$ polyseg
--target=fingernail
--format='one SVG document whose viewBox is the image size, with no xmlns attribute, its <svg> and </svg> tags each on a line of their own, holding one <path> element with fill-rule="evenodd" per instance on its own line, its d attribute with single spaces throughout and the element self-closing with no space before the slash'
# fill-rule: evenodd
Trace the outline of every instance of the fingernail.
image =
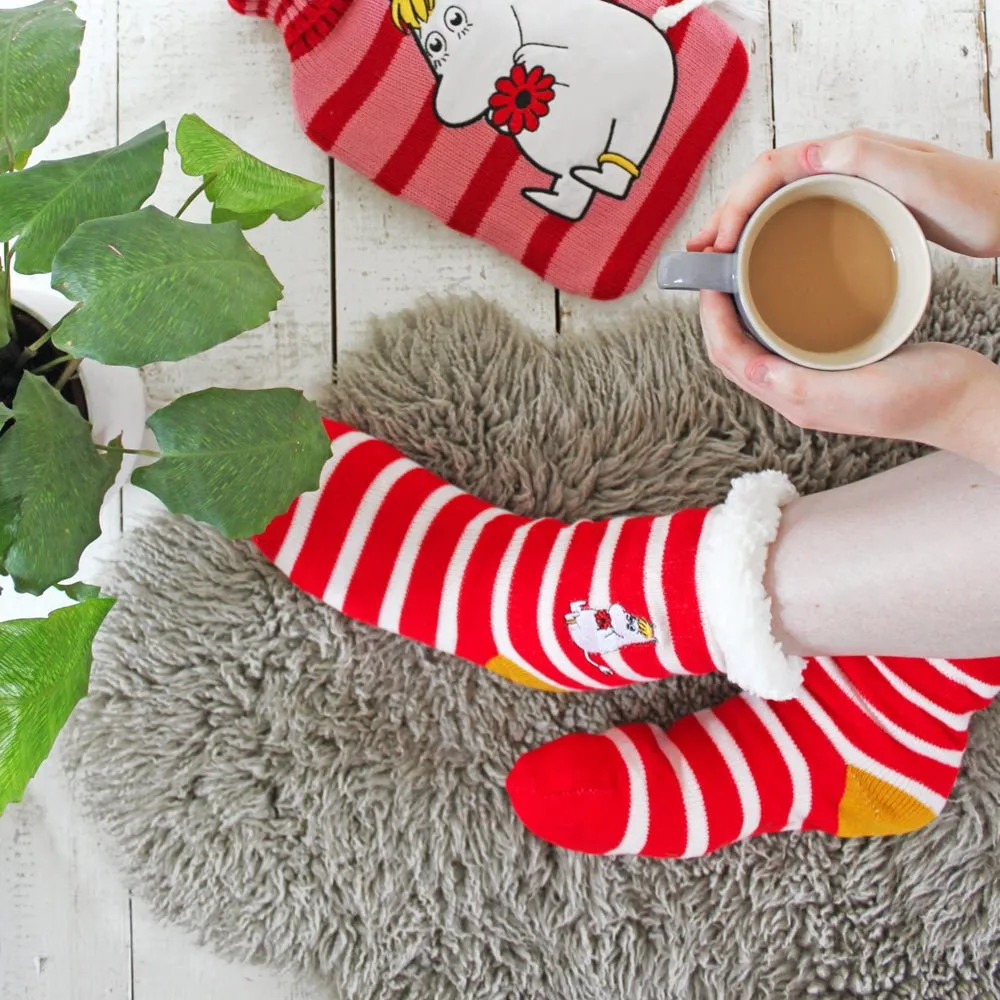
<svg viewBox="0 0 1000 1000">
<path fill-rule="evenodd" d="M 747 373 L 748 380 L 755 384 L 763 386 L 769 385 L 772 381 L 772 371 L 770 365 L 765 362 L 759 362 L 752 365 Z"/>
<path fill-rule="evenodd" d="M 805 151 L 805 160 L 809 168 L 814 171 L 822 171 L 824 168 L 822 147 L 818 144 L 810 144 Z"/>
</svg>

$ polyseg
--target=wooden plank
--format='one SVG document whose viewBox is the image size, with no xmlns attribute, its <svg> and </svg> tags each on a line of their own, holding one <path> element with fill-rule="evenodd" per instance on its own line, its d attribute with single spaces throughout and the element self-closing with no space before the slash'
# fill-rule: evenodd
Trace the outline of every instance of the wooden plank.
<svg viewBox="0 0 1000 1000">
<path fill-rule="evenodd" d="M 992 158 L 996 158 L 993 136 L 996 132 L 996 124 L 1000 117 L 1000 47 L 1000 0 L 979 0 L 980 9 L 979 16 L 978 44 L 984 48 L 985 73 L 982 86 L 989 130 L 986 143 L 988 153 Z M 996 285 L 1000 277 L 1000 259 L 994 261 L 993 280 Z"/>
<path fill-rule="evenodd" d="M 329 177 L 328 161 L 302 136 L 291 111 L 288 56 L 274 27 L 264 22 L 236 16 L 223 1 L 174 0 L 169 4 L 125 4 L 121 9 L 120 125 L 124 138 L 165 117 L 171 129 L 184 112 L 195 112 L 262 159 L 324 183 Z M 151 366 L 145 373 L 151 404 L 157 406 L 179 394 L 211 385 L 246 387 L 293 385 L 317 397 L 329 388 L 333 361 L 330 206 L 293 223 L 271 222 L 247 235 L 285 285 L 285 298 L 272 322 L 261 329 L 180 364 Z M 174 929 L 159 926 L 138 903 L 133 909 L 134 1000 L 175 999 L 180 989 L 203 1000 L 307 1000 L 311 995 L 279 977 L 222 962 Z M 183 176 L 172 152 L 155 202 L 166 210 L 176 210 L 198 182 Z M 158 506 L 149 496 L 131 488 L 126 493 L 126 530 L 139 510 Z M 185 218 L 207 220 L 208 206 L 202 201 Z"/>
<path fill-rule="evenodd" d="M 204 1000 L 330 1000 L 329 989 L 314 981 L 277 973 L 263 967 L 230 963 L 197 944 L 192 936 L 175 927 L 164 925 L 153 916 L 141 901 L 133 902 L 133 924 L 136 940 L 143 942 L 135 957 L 136 1000 L 176 1000 L 181 995 Z"/>
<path fill-rule="evenodd" d="M 8 808 L 0 822 L 0 867 L 4 888 L 0 898 L 0 997 L 11 1000 L 130 1000 L 130 941 L 128 897 L 118 878 L 110 874 L 102 861 L 103 849 L 70 800 L 71 794 L 57 760 L 50 758 L 40 769 L 20 804 Z"/>
<path fill-rule="evenodd" d="M 861 126 L 926 140 L 972 156 L 989 155 L 990 134 L 987 102 L 985 41 L 980 2 L 961 0 L 897 4 L 853 3 L 816 4 L 813 0 L 772 0 L 773 72 L 776 138 L 778 145 Z M 969 262 L 962 258 L 962 265 L 988 278 L 994 269 L 990 261 Z M 938 264 L 955 259 L 953 255 L 935 251 Z"/>
<path fill-rule="evenodd" d="M 335 197 L 337 337 L 338 351 L 350 350 L 363 344 L 370 316 L 412 306 L 423 296 L 475 293 L 500 303 L 523 322 L 541 334 L 555 332 L 555 294 L 553 289 L 515 262 L 485 244 L 453 232 L 424 211 L 393 198 L 350 169 L 338 164 L 335 169 Z"/>
<path fill-rule="evenodd" d="M 295 122 L 291 104 L 288 55 L 274 26 L 257 19 L 237 16 L 222 0 L 173 0 L 169 4 L 129 3 L 121 6 L 120 123 L 123 139 L 165 117 L 171 130 L 184 112 L 196 113 L 262 159 L 321 182 L 328 180 L 328 160 L 307 141 Z M 179 394 L 214 385 L 249 387 L 292 385 L 318 396 L 329 387 L 332 368 L 332 332 L 330 212 L 328 206 L 290 224 L 273 220 L 247 234 L 250 241 L 264 256 L 285 288 L 285 298 L 269 324 L 198 357 L 174 364 L 151 366 L 146 373 L 150 401 L 157 406 Z M 174 212 L 198 182 L 181 174 L 175 153 L 171 152 L 155 204 Z M 198 222 L 208 218 L 208 206 L 202 199 L 185 217 Z"/>
<path fill-rule="evenodd" d="M 691 205 L 665 244 L 664 250 L 683 250 L 687 240 L 702 227 L 727 190 L 760 152 L 772 145 L 769 31 L 766 17 L 756 22 L 739 19 L 720 8 L 743 40 L 748 52 L 750 66 L 747 88 L 731 119 L 721 134 L 708 160 L 701 183 Z M 646 303 L 677 305 L 694 300 L 693 293 L 671 293 L 668 297 L 656 287 L 655 274 L 651 273 L 641 288 L 631 295 L 611 302 L 601 303 L 574 296 L 561 296 L 561 330 L 565 332 L 581 331 L 596 325 L 606 326 L 626 317 L 635 306 Z"/>
<path fill-rule="evenodd" d="M 0 895 L 0 995 L 7 1000 L 93 1000 L 104 997 L 125 1000 L 130 996 L 130 942 L 127 891 L 100 866 L 91 831 L 80 820 L 70 805 L 69 792 L 56 759 L 50 759 L 36 775 L 21 804 L 9 807 L 0 821 L 0 870 L 5 888 Z M 79 0 L 78 9 L 87 24 L 79 73 L 73 85 L 69 113 L 36 152 L 33 160 L 79 154 L 116 143 L 117 136 L 116 64 L 117 60 L 117 0 Z M 24 5 L 20 0 L 0 0 L 0 7 L 7 9 Z M 114 510 L 108 509 L 101 521 L 115 522 Z"/>
</svg>

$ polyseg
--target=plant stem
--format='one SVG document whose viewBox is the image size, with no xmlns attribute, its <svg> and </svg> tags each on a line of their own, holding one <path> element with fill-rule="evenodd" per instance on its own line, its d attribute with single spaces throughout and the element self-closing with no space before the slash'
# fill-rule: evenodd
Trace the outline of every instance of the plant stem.
<svg viewBox="0 0 1000 1000">
<path fill-rule="evenodd" d="M 74 358 L 66 367 L 61 374 L 54 386 L 56 391 L 61 391 L 65 386 L 76 374 L 82 360 Z"/>
<path fill-rule="evenodd" d="M 14 325 L 11 305 L 12 299 L 10 275 L 13 253 L 9 242 L 4 242 L 3 247 L 3 308 L 2 319 L 6 323 L 8 331 L 13 335 L 14 331 Z"/>
<path fill-rule="evenodd" d="M 48 362 L 32 370 L 34 374 L 42 374 L 70 361 L 72 359 L 71 355 L 65 354 Z"/>
<path fill-rule="evenodd" d="M 179 219 L 190 206 L 205 190 L 207 182 L 203 182 L 186 200 L 176 214 L 175 217 Z"/>
<path fill-rule="evenodd" d="M 157 458 L 161 457 L 160 453 L 148 450 L 140 449 L 139 450 L 126 448 L 111 444 L 103 445 L 98 444 L 96 447 L 106 452 Z"/>
</svg>

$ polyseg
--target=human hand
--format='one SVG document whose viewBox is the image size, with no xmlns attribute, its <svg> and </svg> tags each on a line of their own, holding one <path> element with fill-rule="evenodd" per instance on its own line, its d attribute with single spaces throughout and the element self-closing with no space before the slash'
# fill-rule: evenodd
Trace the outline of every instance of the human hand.
<svg viewBox="0 0 1000 1000">
<path fill-rule="evenodd" d="M 688 250 L 700 251 L 712 248 L 722 253 L 734 250 L 747 220 L 762 201 L 781 186 L 803 177 L 825 173 L 841 173 L 865 178 L 887 189 L 907 205 L 914 214 L 929 240 L 953 251 L 976 257 L 1000 256 L 1000 163 L 958 155 L 927 143 L 897 138 L 865 130 L 854 130 L 825 139 L 802 142 L 763 153 L 727 195 L 703 229 L 688 244 Z"/>
<path fill-rule="evenodd" d="M 910 440 L 958 453 L 1000 473 L 1000 367 L 974 351 L 953 344 L 927 343 L 907 346 L 877 364 L 843 372 L 823 372 L 804 368 L 776 356 L 745 334 L 731 299 L 722 293 L 701 292 L 701 320 L 709 357 L 728 379 L 800 427 L 834 433 Z"/>
</svg>

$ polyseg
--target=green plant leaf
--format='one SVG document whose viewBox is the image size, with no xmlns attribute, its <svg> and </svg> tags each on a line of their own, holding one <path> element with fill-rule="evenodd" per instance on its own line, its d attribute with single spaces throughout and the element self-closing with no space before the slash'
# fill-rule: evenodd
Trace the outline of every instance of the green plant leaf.
<svg viewBox="0 0 1000 1000">
<path fill-rule="evenodd" d="M 6 300 L 6 278 L 5 273 L 0 267 L 0 350 L 9 343 L 13 330 L 13 319 L 7 307 Z M 2 427 L 2 421 L 0 421 L 0 427 Z"/>
<path fill-rule="evenodd" d="M 156 361 L 179 360 L 201 352 L 265 322 L 282 296 L 282 288 L 265 261 L 247 242 L 237 225 L 203 225 L 178 220 L 150 206 L 133 214 L 83 223 L 55 256 L 52 286 L 82 305 L 54 328 L 53 343 L 75 356 L 93 358 L 108 364 L 138 367 Z"/>
<path fill-rule="evenodd" d="M 19 524 L 21 503 L 19 498 L 0 501 L 0 570 L 6 572 L 4 568 L 7 554 L 17 534 Z"/>
<path fill-rule="evenodd" d="M 79 602 L 102 597 L 101 587 L 80 581 L 69 584 L 56 584 L 57 588 L 75 601 Z"/>
<path fill-rule="evenodd" d="M 8 420 L 12 419 L 14 416 L 14 412 L 4 404 L 0 402 L 0 427 Z"/>
<path fill-rule="evenodd" d="M 20 381 L 13 408 L 16 423 L 0 439 L 0 503 L 20 501 L 20 518 L 4 564 L 17 589 L 38 595 L 48 587 L 73 575 L 83 551 L 100 533 L 98 517 L 103 497 L 113 484 L 121 462 L 121 455 L 101 454 L 91 440 L 91 425 L 43 378 L 26 372 Z"/>
<path fill-rule="evenodd" d="M 66 112 L 69 100 L 69 89 L 78 69 L 84 24 L 75 14 L 75 4 L 67 0 L 43 0 L 35 5 L 0 11 L 0 173 L 23 167 L 31 150 L 37 146 Z"/>
<path fill-rule="evenodd" d="M 245 538 L 261 532 L 273 518 L 285 512 L 297 496 L 317 488 L 321 470 L 330 455 L 329 439 L 316 407 L 299 392 L 291 389 L 239 390 L 214 388 L 184 396 L 152 415 L 146 423 L 155 433 L 162 456 L 156 463 L 135 470 L 133 483 L 157 495 L 174 513 L 182 513 L 211 525 L 229 537 Z"/>
<path fill-rule="evenodd" d="M 95 153 L 63 160 L 42 162 L 22 172 L 0 175 L 0 242 L 20 237 L 16 245 L 15 268 L 22 275 L 50 272 L 55 254 L 81 223 L 92 219 L 120 215 L 137 210 L 155 190 L 161 174 L 168 138 L 165 125 L 160 123 L 121 145 Z"/>
<path fill-rule="evenodd" d="M 50 752 L 57 736 L 76 705 L 87 694 L 92 660 L 92 641 L 115 600 L 110 598 L 88 600 L 53 612 L 45 619 L 27 619 L 0 623 L 0 815 L 8 804 L 20 801 L 26 786 Z"/>
<path fill-rule="evenodd" d="M 247 152 L 195 115 L 187 114 L 179 121 L 175 139 L 184 172 L 190 176 L 202 177 L 206 184 L 205 195 L 213 205 L 212 222 L 238 221 L 244 230 L 258 226 L 273 214 L 285 221 L 295 220 L 322 204 L 324 185 L 270 166 Z"/>
</svg>

